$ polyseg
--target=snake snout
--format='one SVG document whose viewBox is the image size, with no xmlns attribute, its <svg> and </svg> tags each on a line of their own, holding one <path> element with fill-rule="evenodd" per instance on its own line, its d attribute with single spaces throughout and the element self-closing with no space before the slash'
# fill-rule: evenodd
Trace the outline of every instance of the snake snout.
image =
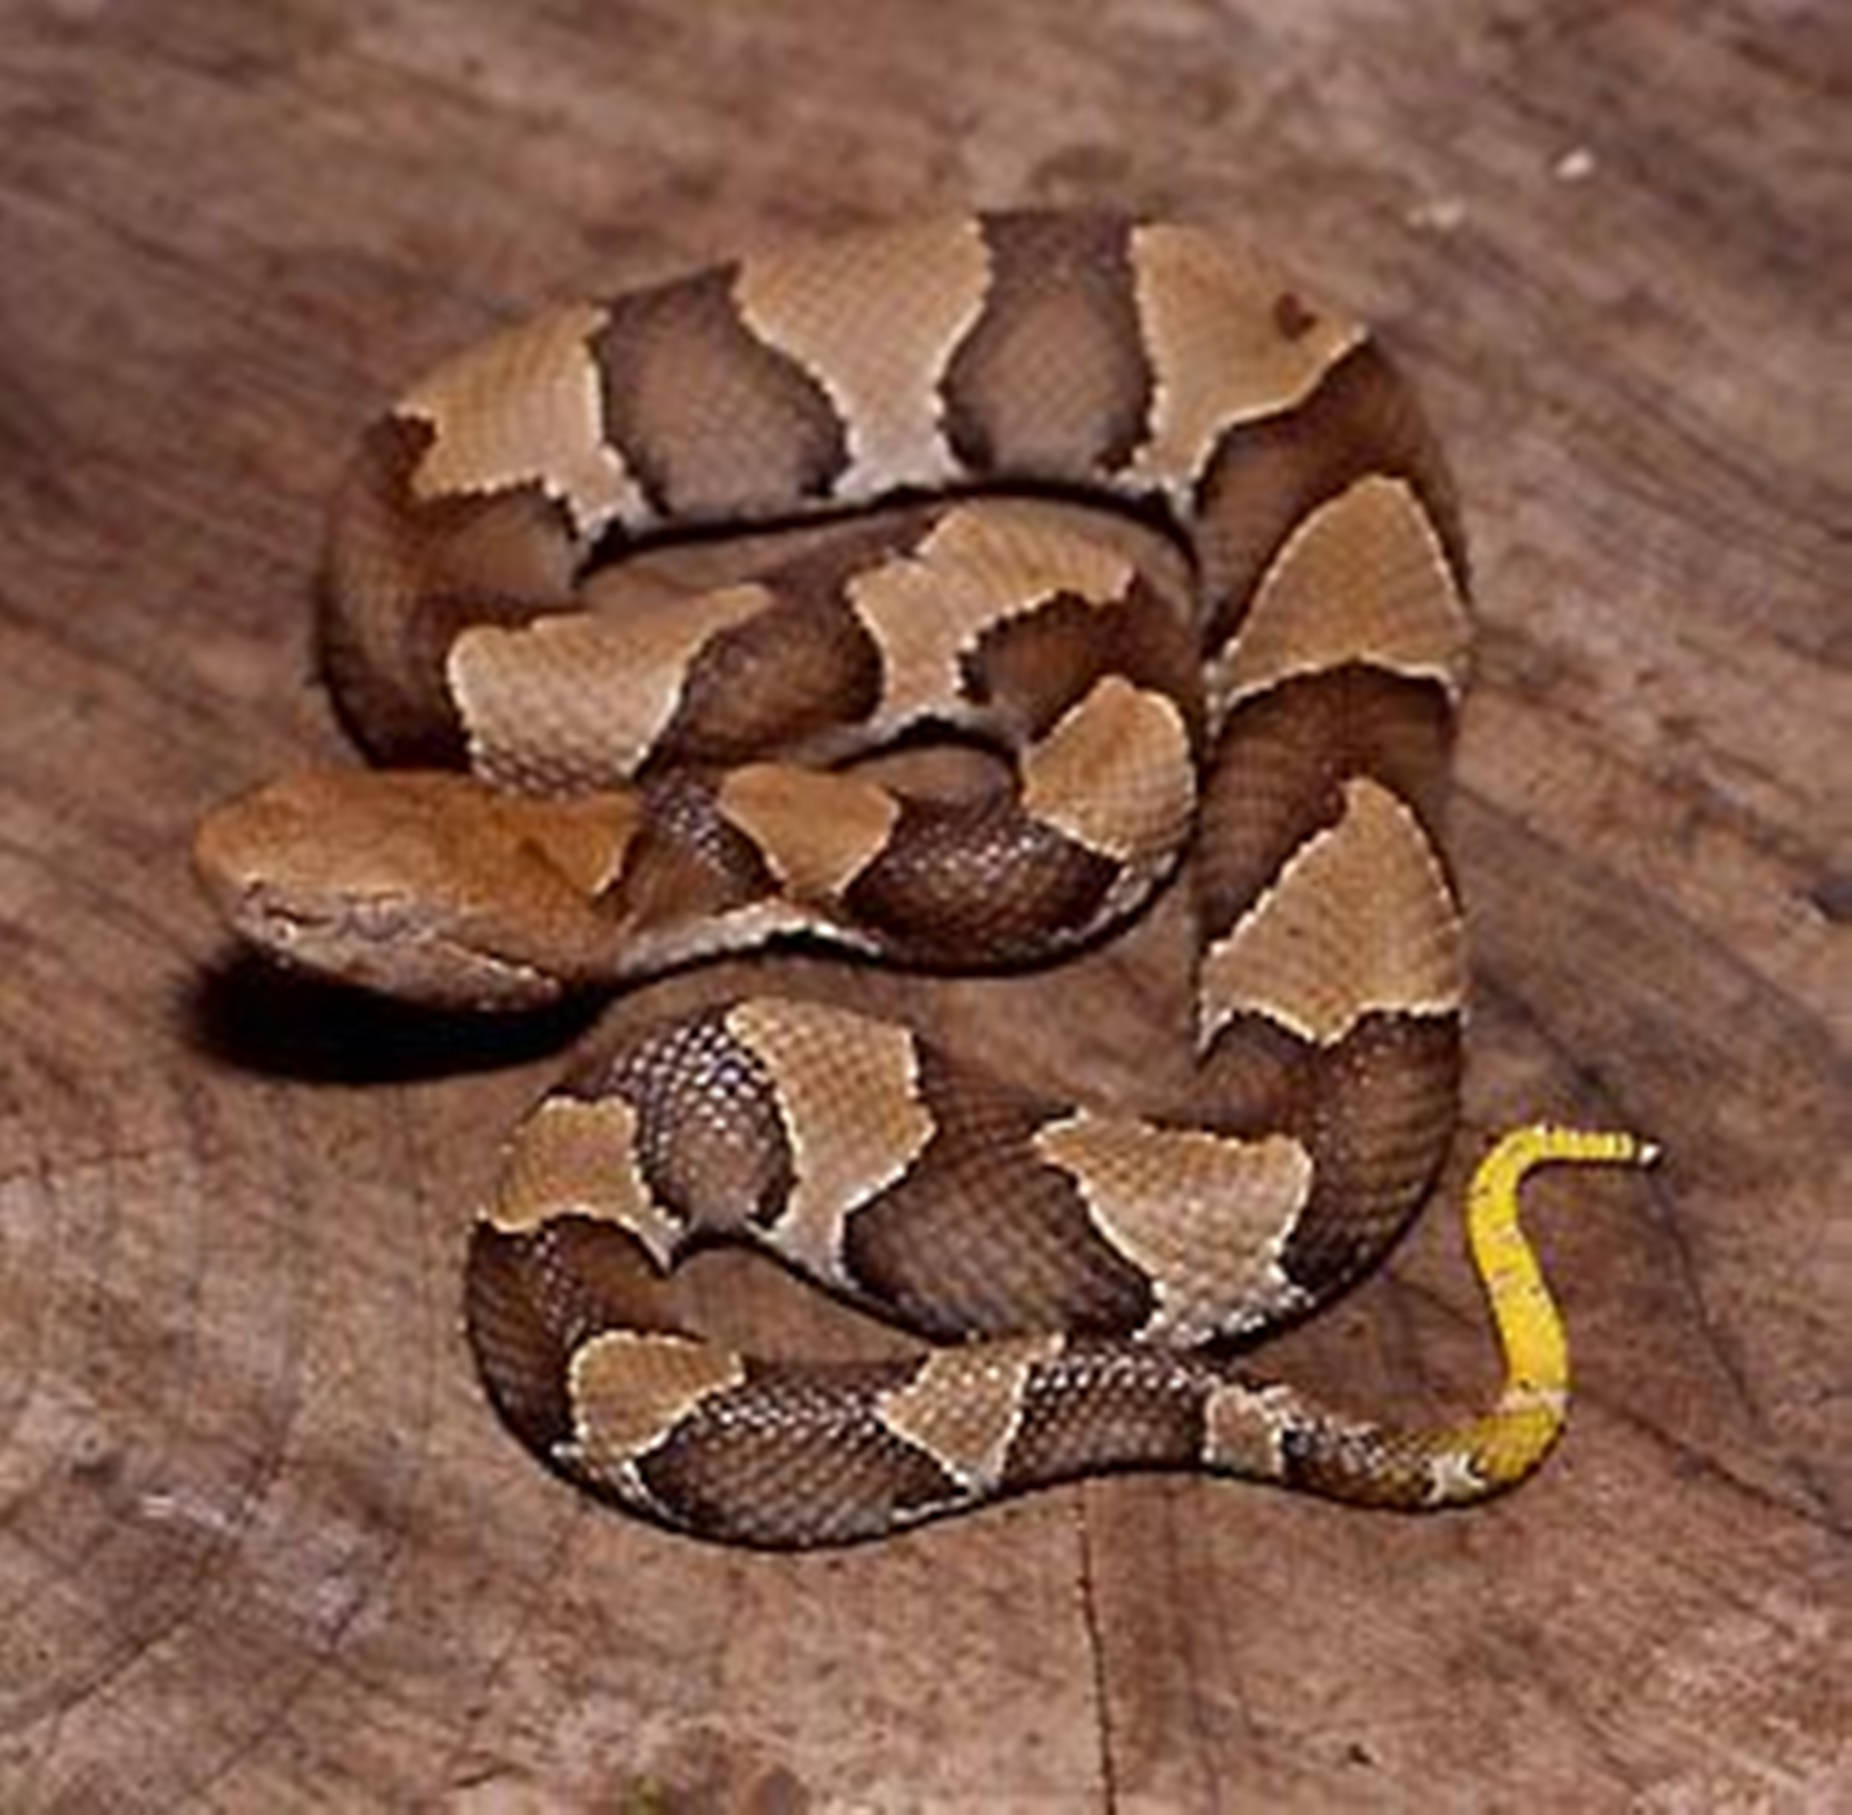
<svg viewBox="0 0 1852 1815">
<path fill-rule="evenodd" d="M 225 804 L 201 823 L 194 846 L 195 871 L 216 908 L 238 936 L 283 963 L 400 997 L 445 1006 L 509 1009 L 545 1004 L 575 986 L 611 937 L 610 921 L 596 911 L 585 880 L 580 847 L 602 835 L 611 861 L 622 851 L 624 820 L 580 805 L 521 800 L 492 794 L 466 776 L 440 772 L 320 770 L 294 774 Z"/>
</svg>

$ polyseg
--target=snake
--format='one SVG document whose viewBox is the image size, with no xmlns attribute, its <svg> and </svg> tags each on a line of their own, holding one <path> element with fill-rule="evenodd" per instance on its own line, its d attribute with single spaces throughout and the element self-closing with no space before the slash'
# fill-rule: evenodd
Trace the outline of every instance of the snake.
<svg viewBox="0 0 1852 1815">
<path fill-rule="evenodd" d="M 1496 1401 L 1452 1423 L 1368 1419 L 1253 1368 L 1258 1340 L 1321 1309 L 1380 1262 L 1433 1189 L 1458 1124 L 1468 955 L 1442 816 L 1472 633 L 1465 538 L 1453 478 L 1409 383 L 1368 330 L 1220 228 L 1115 213 L 1028 209 L 908 220 L 784 245 L 529 317 L 452 356 L 367 428 L 332 504 L 320 590 L 319 653 L 340 716 L 373 765 L 308 769 L 264 784 L 206 815 L 193 854 L 206 894 L 236 936 L 284 965 L 439 1007 L 521 1011 L 715 957 L 793 942 L 930 973 L 1050 968 L 1110 940 L 1161 892 L 1185 891 L 1191 928 L 1188 1090 L 1160 1112 L 1051 1094 L 827 998 L 750 992 L 594 1040 L 518 1125 L 467 1241 L 463 1316 L 477 1368 L 501 1420 L 555 1473 L 673 1531 L 754 1548 L 799 1548 L 869 1539 L 1030 1488 L 1131 1468 L 1257 1479 L 1346 1503 L 1412 1510 L 1482 1501 L 1530 1475 L 1561 1431 L 1569 1381 L 1564 1328 L 1516 1214 L 1519 1180 L 1545 1162 L 1648 1162 L 1639 1137 L 1531 1124 L 1495 1144 L 1467 1190 L 1467 1237 L 1505 1361 Z M 917 1338 L 906 1353 L 848 1360 L 751 1352 L 689 1322 L 671 1291 L 683 1261 L 714 1243 L 744 1245 Z M 639 550 L 754 533 L 772 549 L 713 587 L 612 589 Z M 937 739 L 978 753 L 983 785 L 948 792 L 896 781 L 880 754 Z"/>
</svg>

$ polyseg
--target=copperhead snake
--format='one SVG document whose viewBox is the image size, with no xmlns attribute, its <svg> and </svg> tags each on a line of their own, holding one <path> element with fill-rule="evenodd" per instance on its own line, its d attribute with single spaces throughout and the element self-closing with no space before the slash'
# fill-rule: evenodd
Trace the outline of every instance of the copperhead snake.
<svg viewBox="0 0 1852 1815">
<path fill-rule="evenodd" d="M 1019 1489 L 1125 1466 L 1196 1468 L 1394 1508 L 1471 1502 L 1525 1477 L 1558 1434 L 1568 1382 L 1562 1327 L 1514 1217 L 1518 1177 L 1545 1159 L 1646 1160 L 1633 1137 L 1526 1128 L 1496 1147 L 1469 1191 L 1469 1235 L 1507 1361 L 1497 1404 L 1453 1426 L 1400 1428 L 1353 1418 L 1237 1364 L 1232 1351 L 1325 1303 L 1379 1260 L 1430 1190 L 1456 1122 L 1466 950 L 1439 822 L 1470 634 L 1463 535 L 1447 469 L 1407 386 L 1369 335 L 1235 242 L 1187 224 L 1025 211 L 894 226 L 762 255 L 525 321 L 445 363 L 368 429 L 332 512 L 320 627 L 325 669 L 346 722 L 381 768 L 301 773 L 230 803 L 202 823 L 195 864 L 229 926 L 284 962 L 425 1002 L 512 1009 L 792 935 L 903 964 L 981 969 L 1042 963 L 1111 931 L 1167 883 L 1185 850 L 1197 928 L 1193 1091 L 1173 1117 L 1047 1100 L 895 1026 L 824 1003 L 751 995 L 605 1043 L 524 1119 L 469 1244 L 468 1339 L 502 1418 L 553 1469 L 620 1506 L 685 1532 L 757 1546 L 802 1546 L 868 1537 Z M 932 1341 L 924 1356 L 846 1364 L 753 1356 L 673 1323 L 660 1284 L 693 1245 L 741 1240 Z M 624 616 L 587 604 L 588 572 L 639 538 L 825 517 L 841 528 L 734 584 Z M 898 791 L 853 759 L 942 727 L 999 755 L 1008 784 L 955 800 Z M 1112 512 L 1163 528 L 1183 577 L 1130 557 Z M 923 501 L 898 517 L 853 514 L 895 498 Z"/>
</svg>

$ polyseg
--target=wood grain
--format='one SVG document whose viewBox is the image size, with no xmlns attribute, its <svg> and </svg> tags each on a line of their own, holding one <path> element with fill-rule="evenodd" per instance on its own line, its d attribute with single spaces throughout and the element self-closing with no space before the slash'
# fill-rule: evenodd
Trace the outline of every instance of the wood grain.
<svg viewBox="0 0 1852 1815">
<path fill-rule="evenodd" d="M 1081 8 L 1037 0 L 718 3 L 18 0 L 0 19 L 0 1801 L 8 1809 L 882 1810 L 1019 1809 L 1827 1810 L 1852 1795 L 1848 1128 L 1852 1123 L 1846 541 L 1849 32 L 1831 4 L 1209 4 Z M 1381 1519 L 1224 1485 L 1141 1477 L 1053 1493 L 870 1550 L 787 1560 L 710 1551 L 598 1512 L 534 1469 L 477 1395 L 456 1322 L 460 1241 L 505 1129 L 582 1024 L 569 1015 L 505 1030 L 411 1016 L 270 980 L 231 960 L 185 869 L 192 820 L 229 791 L 342 749 L 309 668 L 306 600 L 325 495 L 357 423 L 437 355 L 534 302 L 807 229 L 928 206 L 1091 201 L 1166 208 L 1239 227 L 1381 323 L 1419 376 L 1463 475 L 1485 623 L 1454 827 L 1477 940 L 1465 1161 L 1490 1126 L 1546 1111 L 1640 1126 L 1670 1150 L 1662 1173 L 1543 1182 L 1533 1214 L 1571 1321 L 1580 1392 L 1566 1445 L 1538 1482 L 1479 1514 Z M 1041 1078 L 1149 1092 L 1176 989 L 1163 912 L 1077 975 L 949 987 L 856 976 L 841 986 Z M 1278 1349 L 1280 1366 L 1375 1409 L 1431 1412 L 1485 1391 L 1494 1369 L 1447 1197 L 1386 1274 Z M 749 1314 L 788 1340 L 827 1320 L 758 1286 Z"/>
</svg>

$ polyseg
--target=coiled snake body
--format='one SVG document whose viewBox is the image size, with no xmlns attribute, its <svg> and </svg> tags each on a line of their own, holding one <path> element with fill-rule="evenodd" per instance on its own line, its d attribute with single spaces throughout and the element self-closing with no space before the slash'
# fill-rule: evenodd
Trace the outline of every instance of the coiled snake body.
<svg viewBox="0 0 1852 1815">
<path fill-rule="evenodd" d="M 790 934 L 905 963 L 983 968 L 1041 962 L 1123 921 L 1189 852 L 1197 935 L 1194 1088 L 1173 1117 L 1045 1100 L 891 1025 L 821 1003 L 749 996 L 603 1047 L 526 1118 L 470 1243 L 468 1334 L 504 1419 L 555 1469 L 643 1515 L 706 1536 L 777 1546 L 862 1538 L 1019 1488 L 1124 1465 L 1198 1467 L 1396 1507 L 1472 1500 L 1524 1476 L 1556 1435 L 1567 1378 L 1560 1328 L 1512 1213 L 1518 1175 L 1539 1158 L 1642 1158 L 1631 1139 L 1529 1129 L 1500 1147 L 1474 1184 L 1473 1239 L 1508 1359 L 1498 1405 L 1455 1428 L 1403 1430 L 1348 1418 L 1237 1367 L 1230 1349 L 1323 1303 L 1381 1257 L 1430 1188 L 1456 1122 L 1465 949 L 1438 824 L 1469 637 L 1462 535 L 1442 458 L 1409 392 L 1372 340 L 1249 251 L 1199 228 L 1091 215 L 1019 213 L 925 222 L 765 255 L 518 325 L 441 368 L 369 430 L 333 515 L 322 631 L 327 670 L 347 720 L 385 770 L 296 775 L 227 806 L 201 827 L 197 867 L 233 928 L 288 961 L 423 1000 L 511 1008 Z M 695 1242 L 740 1239 L 935 1341 L 926 1357 L 843 1365 L 753 1356 L 674 1324 L 658 1283 Z M 785 522 L 899 497 L 932 502 L 843 528 L 742 582 L 619 617 L 589 607 L 580 586 L 594 555 L 658 531 Z M 899 792 L 850 763 L 930 726 L 1000 753 L 1009 784 L 957 800 Z M 1076 499 L 1166 525 L 1188 574 L 1130 558 L 1126 536 L 1071 509 Z"/>
</svg>

